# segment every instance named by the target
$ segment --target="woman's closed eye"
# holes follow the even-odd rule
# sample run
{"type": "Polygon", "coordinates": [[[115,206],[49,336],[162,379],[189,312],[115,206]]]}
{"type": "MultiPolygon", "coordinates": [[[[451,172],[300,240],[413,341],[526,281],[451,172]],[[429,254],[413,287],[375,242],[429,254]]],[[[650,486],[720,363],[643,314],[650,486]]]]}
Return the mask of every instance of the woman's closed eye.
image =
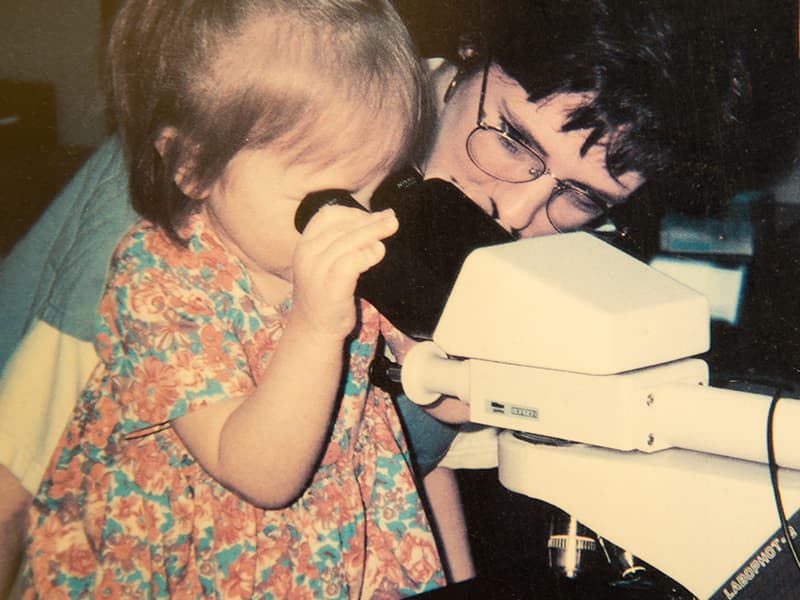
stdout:
{"type": "Polygon", "coordinates": [[[505,136],[498,136],[501,147],[507,154],[514,156],[524,151],[524,149],[516,142],[510,138],[505,136]]]}
{"type": "Polygon", "coordinates": [[[589,216],[594,217],[603,214],[606,210],[597,202],[592,200],[587,193],[579,189],[565,186],[559,194],[567,198],[571,206],[575,209],[589,216]]]}

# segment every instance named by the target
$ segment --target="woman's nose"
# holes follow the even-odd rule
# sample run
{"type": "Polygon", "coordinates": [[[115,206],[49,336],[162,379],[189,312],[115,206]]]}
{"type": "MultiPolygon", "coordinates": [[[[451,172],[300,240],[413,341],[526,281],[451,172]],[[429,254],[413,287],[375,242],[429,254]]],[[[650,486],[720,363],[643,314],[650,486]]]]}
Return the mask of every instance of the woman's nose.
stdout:
{"type": "Polygon", "coordinates": [[[495,197],[497,220],[507,229],[519,237],[529,237],[555,232],[546,215],[546,205],[555,188],[556,181],[548,176],[544,175],[533,181],[525,184],[517,184],[507,188],[502,198],[495,197]]]}

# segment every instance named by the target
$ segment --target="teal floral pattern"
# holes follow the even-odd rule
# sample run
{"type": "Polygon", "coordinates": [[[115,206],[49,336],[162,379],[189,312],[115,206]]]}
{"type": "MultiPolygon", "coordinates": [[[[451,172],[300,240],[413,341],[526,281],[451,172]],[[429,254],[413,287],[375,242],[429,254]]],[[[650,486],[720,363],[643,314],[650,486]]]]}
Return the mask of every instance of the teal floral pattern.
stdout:
{"type": "Polygon", "coordinates": [[[248,395],[262,375],[278,342],[291,307],[291,297],[277,307],[259,299],[243,266],[227,252],[198,214],[186,226],[188,248],[180,248],[147,221],[135,226],[118,247],[100,309],[101,318],[96,339],[99,362],[60,441],[30,513],[31,532],[25,576],[25,598],[65,598],[401,598],[441,586],[444,579],[434,540],[416,489],[401,425],[390,396],[368,384],[367,372],[381,331],[392,337],[391,327],[368,302],[360,302],[360,326],[349,348],[349,367],[338,412],[325,454],[308,488],[289,508],[262,510],[217,483],[190,455],[169,423],[175,418],[232,397],[248,395]]]}

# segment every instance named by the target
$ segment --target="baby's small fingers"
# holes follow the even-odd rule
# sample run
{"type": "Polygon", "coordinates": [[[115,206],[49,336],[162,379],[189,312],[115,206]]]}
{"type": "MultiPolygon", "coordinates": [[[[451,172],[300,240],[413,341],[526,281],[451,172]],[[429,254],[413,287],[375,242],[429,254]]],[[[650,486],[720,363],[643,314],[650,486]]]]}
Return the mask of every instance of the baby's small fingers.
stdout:
{"type": "Polygon", "coordinates": [[[307,238],[315,238],[327,235],[334,236],[338,233],[346,233],[371,224],[383,223],[396,220],[393,209],[387,209],[373,213],[356,209],[334,205],[322,208],[308,224],[303,235],[307,238]]]}
{"type": "Polygon", "coordinates": [[[303,237],[307,239],[312,239],[325,234],[338,231],[348,227],[349,224],[356,223],[370,218],[372,214],[367,211],[338,205],[327,205],[318,210],[316,214],[310,219],[303,232],[303,237]]]}
{"type": "Polygon", "coordinates": [[[335,260],[339,256],[346,253],[357,251],[363,247],[390,236],[396,232],[398,224],[392,210],[375,213],[363,213],[355,215],[338,215],[338,218],[319,222],[320,226],[311,231],[307,228],[308,236],[304,235],[300,244],[303,253],[319,261],[335,260]]]}
{"type": "Polygon", "coordinates": [[[350,233],[357,244],[359,240],[367,241],[371,239],[381,240],[392,235],[397,231],[399,224],[396,215],[392,209],[388,209],[375,213],[371,213],[370,219],[366,220],[361,223],[354,223],[350,233]]]}
{"type": "Polygon", "coordinates": [[[352,295],[355,289],[355,283],[358,276],[382,260],[385,255],[385,245],[380,241],[376,241],[370,244],[361,246],[357,250],[337,256],[330,264],[328,271],[329,292],[331,296],[346,295],[352,295]]]}
{"type": "Polygon", "coordinates": [[[339,257],[351,254],[357,255],[362,254],[366,257],[374,257],[376,252],[380,255],[365,268],[369,268],[384,256],[385,249],[381,241],[397,231],[398,224],[393,212],[376,214],[368,220],[356,225],[331,241],[325,252],[332,260],[338,260],[339,257]]]}

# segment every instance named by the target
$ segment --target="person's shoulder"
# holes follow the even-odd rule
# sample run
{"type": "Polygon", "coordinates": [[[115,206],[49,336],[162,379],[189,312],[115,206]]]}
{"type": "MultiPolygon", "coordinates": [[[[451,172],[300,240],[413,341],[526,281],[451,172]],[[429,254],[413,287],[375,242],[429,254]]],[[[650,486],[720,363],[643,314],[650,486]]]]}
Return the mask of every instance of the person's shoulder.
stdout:
{"type": "Polygon", "coordinates": [[[162,227],[143,219],[128,230],[117,245],[112,259],[109,286],[122,285],[128,286],[157,285],[170,293],[215,296],[222,292],[219,280],[222,272],[229,274],[231,280],[239,279],[242,275],[237,264],[208,230],[202,215],[197,214],[190,217],[186,225],[178,229],[184,242],[171,238],[162,227]]]}
{"type": "Polygon", "coordinates": [[[180,263],[180,253],[188,251],[177,242],[171,240],[163,229],[149,221],[142,219],[132,226],[120,239],[112,255],[111,268],[111,279],[122,277],[127,278],[151,272],[166,275],[176,271],[175,266],[180,263]]]}
{"type": "Polygon", "coordinates": [[[115,136],[111,136],[104,141],[87,160],[61,195],[74,196],[78,198],[87,205],[91,204],[91,211],[96,213],[99,208],[111,207],[118,209],[126,207],[128,194],[128,173],[119,139],[115,136]]]}
{"type": "Polygon", "coordinates": [[[111,135],[104,140],[87,161],[86,166],[88,171],[96,174],[102,179],[127,175],[127,170],[125,165],[123,152],[119,138],[115,135],[111,135]]]}
{"type": "Polygon", "coordinates": [[[202,259],[195,251],[170,238],[162,228],[146,220],[141,220],[126,232],[120,240],[113,255],[104,293],[99,306],[100,314],[117,314],[114,318],[133,319],[138,322],[154,324],[174,320],[173,311],[177,310],[182,320],[207,319],[216,314],[216,298],[218,293],[213,286],[213,277],[202,268],[202,259]]]}

